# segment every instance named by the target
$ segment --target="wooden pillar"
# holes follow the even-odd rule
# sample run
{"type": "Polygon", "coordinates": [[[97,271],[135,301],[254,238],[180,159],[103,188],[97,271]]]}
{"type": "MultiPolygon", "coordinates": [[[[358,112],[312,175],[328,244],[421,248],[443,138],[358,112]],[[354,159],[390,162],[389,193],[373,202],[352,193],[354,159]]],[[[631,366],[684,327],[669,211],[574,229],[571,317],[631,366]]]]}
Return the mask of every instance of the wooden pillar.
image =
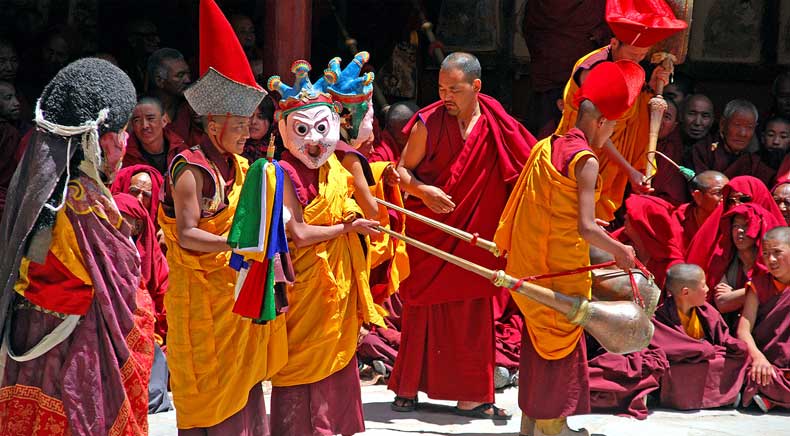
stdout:
{"type": "Polygon", "coordinates": [[[265,0],[266,7],[265,22],[265,31],[266,37],[263,42],[264,62],[264,72],[266,77],[276,74],[282,76],[286,83],[291,83],[290,67],[293,61],[299,59],[310,59],[311,49],[312,17],[312,0],[265,0]]]}

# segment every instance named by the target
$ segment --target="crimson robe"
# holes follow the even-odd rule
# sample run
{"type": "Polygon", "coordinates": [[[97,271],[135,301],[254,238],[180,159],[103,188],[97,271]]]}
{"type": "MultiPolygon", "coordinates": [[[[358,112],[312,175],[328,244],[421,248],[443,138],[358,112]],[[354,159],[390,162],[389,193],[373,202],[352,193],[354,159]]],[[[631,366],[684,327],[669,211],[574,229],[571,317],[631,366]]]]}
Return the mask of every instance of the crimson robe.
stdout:
{"type": "Polygon", "coordinates": [[[676,219],[671,216],[675,208],[669,203],[659,198],[647,195],[631,195],[626,201],[626,227],[614,234],[623,242],[632,241],[638,238],[644,251],[639,253],[648,270],[655,276],[656,285],[663,287],[666,277],[666,272],[672,265],[683,262],[683,254],[681,238],[682,229],[676,219]]]}
{"type": "Polygon", "coordinates": [[[132,177],[136,174],[143,172],[147,173],[152,180],[151,201],[151,205],[148,211],[151,220],[158,230],[157,215],[160,203],[162,200],[164,193],[162,189],[164,184],[163,177],[157,169],[146,164],[136,164],[138,165],[127,166],[118,171],[111,187],[112,194],[123,193],[129,193],[132,177]]]}
{"type": "Polygon", "coordinates": [[[755,343],[766,358],[773,366],[777,376],[769,386],[761,386],[747,378],[743,396],[743,404],[748,405],[756,394],[760,395],[772,405],[790,409],[790,292],[787,288],[779,289],[772,276],[767,273],[760,273],[755,276],[752,282],[753,288],[756,292],[760,303],[752,332],[755,343]]]}
{"type": "MultiPolygon", "coordinates": [[[[654,195],[667,201],[675,207],[690,200],[690,195],[688,185],[686,179],[675,166],[670,163],[663,157],[656,155],[656,162],[657,170],[651,184],[655,190],[654,195]]],[[[683,165],[684,156],[683,143],[679,130],[676,128],[666,138],[658,140],[657,150],[671,159],[679,165],[683,165]]]]}
{"type": "Polygon", "coordinates": [[[759,154],[750,152],[743,152],[736,154],[729,151],[723,141],[709,145],[703,142],[698,142],[693,149],[693,155],[694,169],[698,173],[708,170],[713,170],[721,172],[731,179],[738,176],[745,175],[753,176],[761,180],[765,185],[769,185],[773,181],[776,171],[761,160],[759,154]]]}
{"type": "Polygon", "coordinates": [[[731,335],[727,324],[721,314],[710,303],[694,308],[704,331],[704,337],[698,340],[688,336],[680,320],[676,303],[673,298],[667,298],[662,306],[657,309],[653,322],[655,330],[651,345],[662,350],[666,355],[670,365],[661,380],[661,406],[683,410],[690,410],[719,407],[733,404],[743,384],[745,375],[750,361],[745,343],[731,335]]]}
{"type": "Polygon", "coordinates": [[[688,202],[681,205],[676,208],[672,215],[675,220],[679,222],[683,230],[681,238],[683,253],[687,252],[689,244],[698,231],[702,223],[697,221],[696,213],[699,210],[696,204],[692,202],[688,202]]]}
{"type": "MultiPolygon", "coordinates": [[[[489,280],[466,271],[409,246],[409,257],[413,269],[419,266],[420,274],[413,274],[400,284],[400,292],[404,302],[402,324],[401,346],[388,387],[400,396],[415,397],[418,391],[425,391],[431,398],[483,402],[493,402],[494,330],[494,311],[492,296],[505,292],[493,286],[489,280]]],[[[535,141],[534,137],[493,98],[480,93],[478,100],[482,114],[467,139],[463,140],[456,118],[449,115],[440,101],[423,108],[403,129],[408,133],[418,120],[427,128],[426,155],[413,174],[423,182],[438,187],[451,196],[456,206],[454,211],[446,215],[435,214],[415,196],[406,200],[406,208],[456,227],[480,234],[483,238],[492,239],[508,197],[508,188],[515,183],[535,141]]],[[[407,234],[443,250],[490,268],[501,269],[505,266],[504,260],[415,220],[410,220],[406,227],[407,234]]]]}
{"type": "Polygon", "coordinates": [[[167,329],[167,322],[164,298],[169,285],[169,270],[165,256],[162,252],[156,236],[156,228],[147,211],[137,198],[125,193],[114,193],[113,197],[120,212],[143,222],[142,231],[138,236],[134,237],[136,246],[140,255],[141,263],[140,270],[142,280],[154,304],[154,313],[155,321],[154,330],[161,338],[162,342],[166,343],[167,329]]]}
{"type": "Polygon", "coordinates": [[[592,338],[587,336],[587,345],[590,350],[590,358],[588,362],[591,409],[593,413],[613,413],[631,416],[641,420],[646,418],[648,413],[645,397],[659,388],[659,382],[669,365],[666,355],[662,350],[650,347],[638,352],[623,355],[607,352],[592,338]]]}
{"type": "Polygon", "coordinates": [[[163,131],[165,145],[164,149],[167,157],[164,167],[157,167],[156,163],[147,159],[142,150],[142,146],[134,134],[131,134],[128,139],[126,151],[122,163],[122,167],[128,167],[136,165],[148,165],[156,168],[163,177],[166,173],[172,159],[177,153],[186,148],[184,141],[171,129],[165,128],[163,131]]]}
{"type": "Polygon", "coordinates": [[[165,126],[165,130],[171,131],[181,139],[185,143],[189,146],[193,146],[201,144],[204,133],[202,126],[195,122],[193,110],[185,100],[178,107],[175,119],[165,126]]]}
{"type": "Polygon", "coordinates": [[[20,141],[20,133],[13,124],[4,121],[0,121],[0,217],[4,209],[6,194],[7,190],[17,166],[18,161],[15,157],[20,141]]]}

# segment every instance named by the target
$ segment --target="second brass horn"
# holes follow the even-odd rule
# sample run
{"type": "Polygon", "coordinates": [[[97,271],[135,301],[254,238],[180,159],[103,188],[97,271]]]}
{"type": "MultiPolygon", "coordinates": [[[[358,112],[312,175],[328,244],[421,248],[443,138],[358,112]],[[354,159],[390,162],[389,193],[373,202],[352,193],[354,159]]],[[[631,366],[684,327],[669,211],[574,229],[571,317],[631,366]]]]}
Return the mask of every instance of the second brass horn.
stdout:
{"type": "Polygon", "coordinates": [[[572,297],[526,281],[516,288],[517,280],[502,271],[494,271],[443,251],[417,240],[378,226],[377,229],[457,266],[489,279],[496,285],[510,288],[532,299],[565,315],[570,322],[581,326],[599,342],[607,351],[619,354],[623,354],[638,351],[646,347],[653,336],[653,324],[645,311],[632,301],[590,301],[577,297],[572,297]]]}

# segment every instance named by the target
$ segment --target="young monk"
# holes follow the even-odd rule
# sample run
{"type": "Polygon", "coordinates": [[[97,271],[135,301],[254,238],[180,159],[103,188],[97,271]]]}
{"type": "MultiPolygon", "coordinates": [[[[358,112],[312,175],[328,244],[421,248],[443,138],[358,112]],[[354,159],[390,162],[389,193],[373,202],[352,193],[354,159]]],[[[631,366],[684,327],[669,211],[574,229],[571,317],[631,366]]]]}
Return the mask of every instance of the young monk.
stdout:
{"type": "Polygon", "coordinates": [[[764,413],[775,407],[790,408],[790,315],[790,294],[787,290],[790,283],[790,227],[776,227],[766,233],[763,239],[762,255],[769,272],[756,275],[749,286],[737,332],[738,337],[745,342],[752,362],[749,368],[744,391],[744,405],[749,405],[753,400],[764,413]]]}
{"type": "Polygon", "coordinates": [[[722,316],[706,299],[709,288],[706,283],[704,271],[697,265],[680,263],[673,266],[667,272],[666,286],[667,298],[657,310],[654,319],[655,331],[651,346],[664,351],[670,366],[661,379],[661,406],[684,410],[720,407],[727,405],[737,406],[740,399],[740,391],[749,361],[745,343],[730,335],[728,327],[722,316]]]}
{"type": "MultiPolygon", "coordinates": [[[[611,135],[617,119],[634,103],[641,89],[644,71],[633,61],[602,62],[592,69],[573,100],[580,110],[575,127],[562,136],[552,136],[541,141],[536,145],[504,210],[494,240],[500,248],[509,253],[506,272],[517,277],[572,270],[589,265],[589,244],[594,245],[612,254],[621,269],[634,266],[635,253],[633,249],[609,237],[595,222],[595,202],[600,193],[597,154],[611,135]]],[[[588,435],[587,430],[572,431],[566,424],[566,416],[588,413],[590,408],[586,350],[581,327],[570,323],[566,317],[519,294],[513,296],[525,317],[527,329],[521,345],[519,406],[524,413],[521,435],[588,435]]],[[[589,274],[577,274],[535,281],[541,285],[572,296],[591,298],[591,279],[589,274]]]]}

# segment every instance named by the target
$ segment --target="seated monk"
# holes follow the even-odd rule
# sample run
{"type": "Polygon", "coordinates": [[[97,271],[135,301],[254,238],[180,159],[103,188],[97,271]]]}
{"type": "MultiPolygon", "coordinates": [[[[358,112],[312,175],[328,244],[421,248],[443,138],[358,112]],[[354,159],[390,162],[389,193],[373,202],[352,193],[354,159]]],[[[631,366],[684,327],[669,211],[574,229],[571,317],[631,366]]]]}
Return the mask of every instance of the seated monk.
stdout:
{"type": "Polygon", "coordinates": [[[689,183],[692,201],[681,205],[673,212],[673,216],[681,225],[683,229],[682,236],[682,247],[685,253],[689,244],[698,231],[700,227],[722,202],[722,193],[729,180],[726,176],[716,171],[709,170],[696,175],[689,183]]]}
{"type": "Polygon", "coordinates": [[[663,199],[675,206],[685,203],[690,200],[686,179],[676,166],[666,160],[665,156],[671,160],[679,165],[683,165],[684,159],[684,152],[683,143],[678,123],[678,108],[673,100],[667,100],[667,109],[663,115],[658,136],[657,151],[661,152],[664,156],[656,155],[655,160],[657,169],[651,185],[655,188],[653,195],[663,199]]]}
{"type": "Polygon", "coordinates": [[[713,251],[716,240],[720,219],[725,212],[736,205],[746,202],[755,203],[779,219],[783,219],[782,215],[766,186],[759,179],[749,176],[738,176],[728,182],[721,191],[722,200],[700,227],[696,233],[689,242],[686,253],[688,263],[701,264],[706,259],[689,259],[691,245],[703,246],[702,251],[706,253],[713,251]]]}
{"type": "Polygon", "coordinates": [[[737,99],[731,101],[726,105],[720,121],[720,141],[712,144],[708,147],[704,144],[696,144],[693,150],[694,169],[698,172],[709,170],[720,171],[730,178],[742,175],[751,175],[757,177],[767,185],[773,180],[776,171],[764,163],[758,154],[748,151],[754,135],[758,119],[758,111],[752,103],[745,100],[737,99]]]}
{"type": "Polygon", "coordinates": [[[764,163],[775,170],[784,169],[785,173],[781,171],[777,171],[777,179],[783,176],[786,172],[790,171],[790,159],[786,158],[787,152],[790,147],[790,120],[777,116],[773,116],[766,121],[763,130],[760,135],[760,156],[764,163]]]}
{"type": "Polygon", "coordinates": [[[790,225],[790,179],[786,178],[778,179],[776,184],[771,191],[772,196],[783,216],[787,224],[790,225]]]}
{"type": "Polygon", "coordinates": [[[748,405],[753,400],[764,413],[775,407],[790,408],[790,315],[790,292],[786,291],[790,283],[790,227],[778,227],[767,232],[763,239],[763,258],[769,270],[756,275],[750,284],[737,332],[739,338],[745,342],[752,361],[744,391],[744,405],[748,405]]]}
{"type": "Polygon", "coordinates": [[[731,335],[727,325],[720,313],[706,301],[708,290],[704,271],[699,266],[691,264],[676,264],[668,270],[666,284],[667,297],[655,313],[653,322],[655,330],[651,345],[663,351],[669,362],[669,367],[661,379],[660,406],[683,410],[689,410],[730,406],[736,407],[740,401],[740,391],[749,361],[745,343],[731,335]]]}
{"type": "Polygon", "coordinates": [[[639,259],[655,277],[656,283],[659,287],[663,287],[667,269],[675,264],[683,261],[682,244],[680,240],[681,228],[678,223],[672,216],[673,208],[671,204],[657,197],[642,195],[632,195],[626,201],[626,210],[625,225],[613,234],[619,241],[633,245],[639,259]]]}
{"type": "Polygon", "coordinates": [[[723,314],[730,314],[725,317],[732,328],[736,325],[738,313],[742,307],[746,292],[745,286],[749,278],[765,267],[760,256],[762,236],[770,229],[783,223],[782,219],[754,203],[744,203],[729,209],[720,220],[714,248],[706,252],[702,250],[702,245],[693,242],[688,255],[688,261],[697,261],[707,273],[707,283],[715,292],[707,298],[723,314]]]}
{"type": "Polygon", "coordinates": [[[123,160],[123,168],[135,165],[148,165],[155,168],[162,175],[166,174],[171,158],[186,147],[183,140],[170,129],[165,128],[166,124],[163,106],[155,97],[144,97],[137,103],[130,120],[130,125],[132,133],[129,137],[126,153],[123,160]]]}

